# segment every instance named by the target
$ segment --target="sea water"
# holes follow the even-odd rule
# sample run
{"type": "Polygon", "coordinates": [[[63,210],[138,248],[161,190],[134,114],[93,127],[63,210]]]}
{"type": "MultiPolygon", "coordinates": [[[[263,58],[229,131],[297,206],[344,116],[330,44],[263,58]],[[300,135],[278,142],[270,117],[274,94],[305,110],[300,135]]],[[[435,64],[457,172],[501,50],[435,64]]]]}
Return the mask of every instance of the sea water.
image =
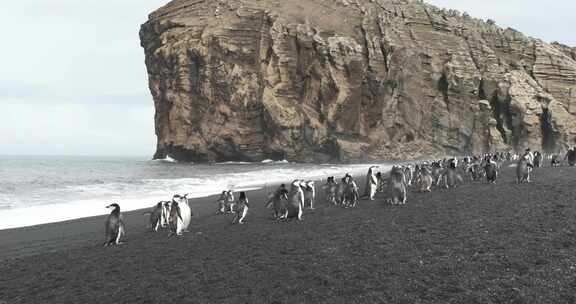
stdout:
{"type": "Polygon", "coordinates": [[[114,203],[119,203],[123,211],[127,211],[151,207],[160,200],[170,200],[173,195],[190,193],[189,197],[204,197],[216,194],[228,189],[237,191],[266,188],[278,183],[290,181],[294,179],[317,179],[333,175],[342,176],[347,172],[357,176],[365,175],[369,166],[380,165],[380,171],[386,171],[390,164],[300,164],[283,161],[265,161],[258,163],[235,162],[217,163],[213,165],[181,163],[170,160],[150,160],[145,157],[98,157],[76,156],[0,156],[0,229],[6,229],[67,220],[109,213],[105,206],[114,203]]]}

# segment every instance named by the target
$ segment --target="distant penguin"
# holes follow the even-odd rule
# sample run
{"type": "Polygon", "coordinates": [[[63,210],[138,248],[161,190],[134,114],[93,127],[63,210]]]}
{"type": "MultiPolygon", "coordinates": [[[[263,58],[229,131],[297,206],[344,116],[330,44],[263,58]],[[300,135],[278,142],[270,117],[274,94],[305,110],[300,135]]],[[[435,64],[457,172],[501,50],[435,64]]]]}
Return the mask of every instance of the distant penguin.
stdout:
{"type": "Polygon", "coordinates": [[[532,154],[534,155],[533,160],[534,167],[538,167],[538,168],[542,166],[543,160],[543,155],[538,151],[536,151],[532,154]]]}
{"type": "Polygon", "coordinates": [[[496,181],[498,174],[498,167],[496,162],[490,158],[487,158],[485,166],[484,166],[486,178],[488,183],[496,183],[496,181]]]}
{"type": "Polygon", "coordinates": [[[269,198],[266,208],[273,207],[273,218],[276,220],[285,219],[287,212],[288,191],[285,187],[285,184],[281,184],[279,188],[275,191],[269,194],[268,198],[269,198]]]}
{"type": "Polygon", "coordinates": [[[146,214],[150,214],[149,224],[149,228],[153,231],[157,231],[158,229],[159,228],[163,226],[163,222],[165,218],[165,212],[164,203],[162,202],[158,202],[151,210],[145,213],[146,214]]]}
{"type": "Polygon", "coordinates": [[[163,228],[165,228],[169,226],[169,218],[171,211],[171,201],[163,201],[164,213],[163,211],[164,219],[163,224],[163,228]]]}
{"type": "Polygon", "coordinates": [[[378,166],[371,166],[368,170],[367,176],[366,179],[366,185],[364,193],[364,197],[368,197],[370,201],[371,200],[374,200],[374,197],[377,190],[379,181],[374,170],[376,168],[378,168],[378,166]]]}
{"type": "Polygon", "coordinates": [[[288,196],[288,201],[286,207],[286,213],[283,218],[297,218],[298,220],[302,220],[302,217],[304,205],[304,194],[301,188],[299,179],[292,182],[288,196]]]}
{"type": "Polygon", "coordinates": [[[398,166],[393,166],[390,172],[390,175],[388,189],[389,202],[394,205],[401,204],[405,204],[407,197],[406,185],[405,176],[402,169],[398,166]]]}
{"type": "Polygon", "coordinates": [[[350,174],[346,173],[340,184],[339,192],[341,204],[342,206],[347,208],[350,207],[356,207],[358,203],[359,195],[359,191],[357,185],[350,174]]]}
{"type": "Polygon", "coordinates": [[[106,221],[105,226],[105,241],[104,246],[119,245],[121,237],[125,234],[125,228],[120,210],[120,206],[115,203],[105,207],[112,210],[106,221]]]}
{"type": "Polygon", "coordinates": [[[168,235],[182,235],[183,227],[183,221],[180,208],[179,203],[175,201],[173,201],[170,209],[169,220],[169,224],[170,234],[168,235]]]}
{"type": "Polygon", "coordinates": [[[180,209],[180,213],[182,220],[182,232],[188,232],[188,228],[190,224],[192,215],[192,212],[188,202],[188,195],[190,194],[187,194],[183,196],[176,195],[173,199],[174,202],[174,200],[178,200],[178,205],[180,209]]]}
{"type": "Polygon", "coordinates": [[[314,209],[315,195],[316,194],[315,189],[315,185],[314,181],[305,181],[307,182],[302,182],[303,188],[305,204],[309,205],[309,209],[314,209]]]}
{"type": "Polygon", "coordinates": [[[552,167],[557,167],[561,164],[560,163],[558,154],[553,154],[551,157],[551,161],[550,163],[552,167]]]}
{"type": "Polygon", "coordinates": [[[328,204],[333,205],[337,205],[337,196],[338,186],[336,182],[335,183],[334,178],[335,177],[331,176],[327,178],[327,182],[324,186],[325,193],[325,197],[328,204]]]}
{"type": "Polygon", "coordinates": [[[419,178],[420,192],[431,192],[431,188],[433,181],[432,174],[427,166],[428,165],[422,165],[419,170],[419,178]]]}
{"type": "Polygon", "coordinates": [[[446,189],[453,188],[455,188],[458,183],[458,182],[462,182],[462,179],[457,172],[457,163],[454,159],[450,159],[447,163],[448,163],[448,165],[443,174],[444,185],[446,189]]]}
{"type": "Polygon", "coordinates": [[[521,157],[517,164],[516,170],[517,176],[517,183],[523,183],[525,182],[530,183],[530,176],[532,169],[529,156],[525,154],[525,155],[521,157]]]}
{"type": "Polygon", "coordinates": [[[238,201],[236,205],[236,210],[235,215],[233,219],[232,224],[238,223],[239,224],[244,224],[244,220],[248,212],[249,207],[249,203],[247,198],[245,192],[240,192],[240,193],[238,201]]]}
{"type": "Polygon", "coordinates": [[[234,208],[235,209],[236,202],[235,201],[234,194],[233,190],[228,190],[226,196],[226,212],[224,213],[233,213],[235,212],[234,208]]]}
{"type": "Polygon", "coordinates": [[[572,147],[572,148],[568,150],[565,156],[564,160],[566,160],[568,161],[568,165],[572,167],[576,165],[576,147],[572,147]]]}
{"type": "Polygon", "coordinates": [[[227,203],[228,197],[228,191],[222,191],[221,195],[220,196],[216,202],[218,207],[217,215],[218,214],[225,214],[226,210],[227,203]]]}

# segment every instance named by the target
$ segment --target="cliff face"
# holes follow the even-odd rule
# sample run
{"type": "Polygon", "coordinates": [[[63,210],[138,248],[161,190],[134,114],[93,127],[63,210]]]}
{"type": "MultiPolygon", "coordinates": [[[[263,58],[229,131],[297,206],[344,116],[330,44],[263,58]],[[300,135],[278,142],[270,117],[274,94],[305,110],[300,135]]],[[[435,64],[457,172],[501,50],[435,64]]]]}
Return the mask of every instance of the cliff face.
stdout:
{"type": "Polygon", "coordinates": [[[145,50],[150,89],[156,105],[157,157],[169,156],[185,161],[286,159],[298,161],[341,161],[406,158],[431,155],[529,148],[554,152],[574,143],[576,136],[576,49],[559,44],[548,44],[510,29],[501,29],[490,21],[485,22],[454,11],[442,10],[419,1],[401,0],[175,0],[151,14],[140,30],[141,43],[145,50]]]}

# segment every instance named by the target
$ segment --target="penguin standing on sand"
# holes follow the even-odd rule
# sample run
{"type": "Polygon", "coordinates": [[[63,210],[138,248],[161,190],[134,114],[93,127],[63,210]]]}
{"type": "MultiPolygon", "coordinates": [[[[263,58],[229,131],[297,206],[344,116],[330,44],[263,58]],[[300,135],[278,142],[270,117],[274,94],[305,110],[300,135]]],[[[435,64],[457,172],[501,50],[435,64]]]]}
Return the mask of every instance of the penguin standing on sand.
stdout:
{"type": "Polygon", "coordinates": [[[163,203],[165,202],[158,202],[151,210],[144,213],[145,214],[149,214],[150,216],[149,223],[148,227],[153,231],[157,231],[159,227],[164,227],[165,225],[163,222],[165,218],[165,209],[163,203]]]}
{"type": "Polygon", "coordinates": [[[189,201],[188,196],[191,194],[184,194],[186,195],[180,197],[180,203],[179,205],[183,222],[183,230],[184,232],[188,232],[188,228],[190,224],[193,214],[189,204],[189,201]]]}
{"type": "Polygon", "coordinates": [[[120,239],[125,233],[125,229],[121,213],[120,212],[120,207],[117,203],[113,203],[105,208],[112,209],[112,211],[106,220],[105,227],[105,241],[104,246],[117,245],[121,244],[120,239]]]}
{"type": "Polygon", "coordinates": [[[365,191],[363,196],[369,198],[369,200],[374,200],[374,197],[378,187],[378,179],[374,171],[375,168],[378,168],[378,166],[371,166],[368,171],[366,179],[366,184],[365,191]]]}
{"type": "Polygon", "coordinates": [[[299,180],[294,180],[291,185],[290,191],[288,194],[288,203],[286,207],[285,215],[282,217],[288,219],[293,218],[297,218],[298,220],[302,220],[302,217],[304,205],[304,194],[301,188],[299,180]]]}
{"type": "Polygon", "coordinates": [[[236,212],[233,219],[232,224],[238,223],[239,224],[244,224],[244,220],[248,212],[249,206],[249,202],[247,197],[246,196],[245,192],[240,192],[240,195],[237,203],[236,204],[236,212]]]}
{"type": "Polygon", "coordinates": [[[169,227],[170,231],[169,236],[173,234],[178,235],[182,235],[183,225],[183,221],[180,208],[178,202],[173,200],[170,211],[168,224],[169,222],[169,227]]]}

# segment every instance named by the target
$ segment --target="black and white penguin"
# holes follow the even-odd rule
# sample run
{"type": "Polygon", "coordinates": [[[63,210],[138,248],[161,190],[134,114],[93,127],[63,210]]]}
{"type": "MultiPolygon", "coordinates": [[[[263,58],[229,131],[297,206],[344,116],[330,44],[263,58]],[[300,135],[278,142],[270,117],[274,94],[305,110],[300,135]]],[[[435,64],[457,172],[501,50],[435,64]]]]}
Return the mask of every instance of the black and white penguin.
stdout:
{"type": "Polygon", "coordinates": [[[105,226],[105,241],[104,246],[115,245],[120,245],[120,238],[125,234],[125,228],[120,210],[120,206],[115,203],[105,207],[112,210],[106,221],[105,226]]]}
{"type": "Polygon", "coordinates": [[[165,225],[166,224],[162,222],[165,220],[165,213],[164,202],[159,202],[149,211],[144,213],[150,215],[149,224],[149,228],[153,231],[157,231],[160,227],[164,227],[165,225]]]}
{"type": "Polygon", "coordinates": [[[244,220],[248,212],[249,206],[249,202],[245,192],[240,192],[240,195],[238,201],[236,205],[236,210],[234,218],[232,222],[232,224],[238,223],[239,224],[244,224],[244,220]]]}
{"type": "Polygon", "coordinates": [[[368,170],[365,189],[363,197],[368,197],[370,201],[371,200],[374,200],[374,197],[378,187],[378,179],[374,170],[376,168],[378,168],[378,166],[371,166],[368,170]]]}
{"type": "Polygon", "coordinates": [[[175,234],[176,235],[182,235],[183,229],[183,221],[181,213],[181,210],[178,202],[173,200],[171,204],[168,223],[170,233],[169,235],[175,234]]]}

